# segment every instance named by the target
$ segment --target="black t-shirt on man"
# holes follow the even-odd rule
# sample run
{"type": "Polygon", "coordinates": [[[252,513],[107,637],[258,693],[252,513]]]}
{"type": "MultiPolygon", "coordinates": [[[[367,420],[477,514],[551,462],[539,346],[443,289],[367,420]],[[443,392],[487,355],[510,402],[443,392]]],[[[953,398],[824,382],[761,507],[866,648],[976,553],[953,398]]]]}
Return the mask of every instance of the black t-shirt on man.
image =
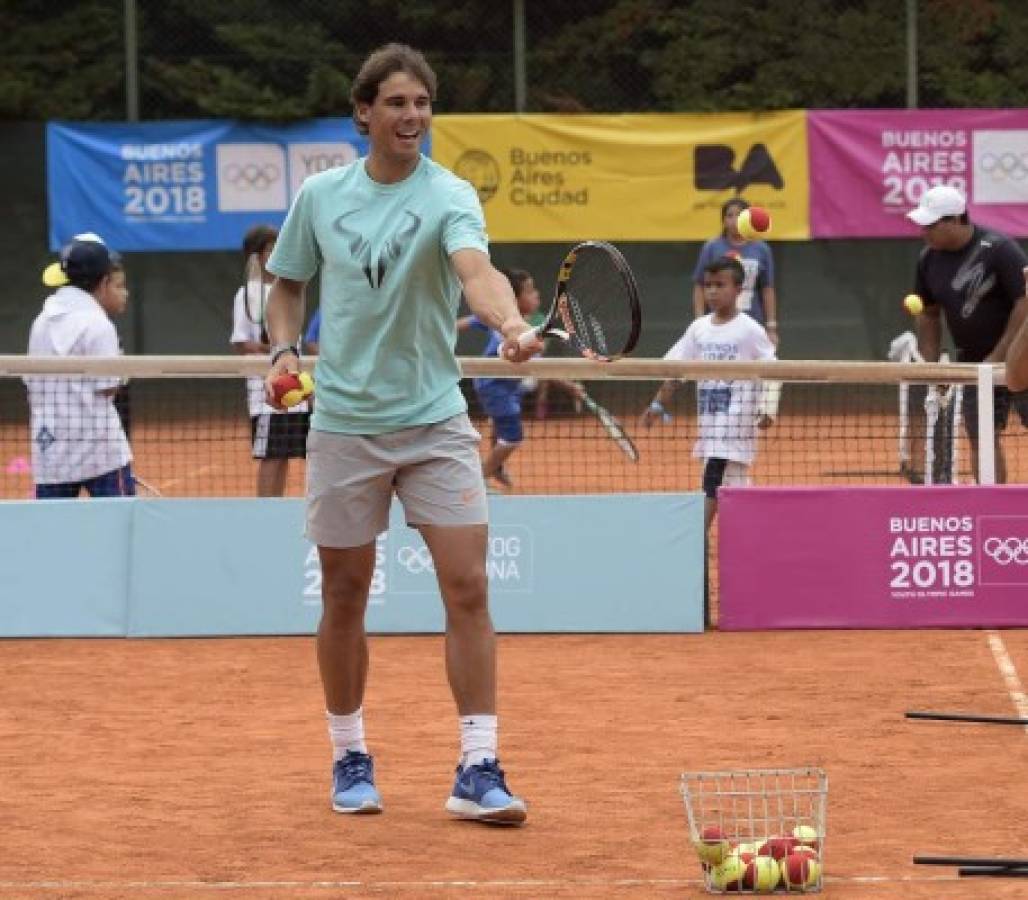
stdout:
{"type": "Polygon", "coordinates": [[[1028,258],[1017,243],[1004,235],[974,225],[971,239],[966,246],[954,252],[924,248],[917,264],[915,290],[926,305],[935,304],[941,307],[948,329],[959,352],[958,359],[963,362],[980,362],[992,351],[1003,335],[1015,303],[1025,294],[1024,268],[1028,263],[1028,258]]]}

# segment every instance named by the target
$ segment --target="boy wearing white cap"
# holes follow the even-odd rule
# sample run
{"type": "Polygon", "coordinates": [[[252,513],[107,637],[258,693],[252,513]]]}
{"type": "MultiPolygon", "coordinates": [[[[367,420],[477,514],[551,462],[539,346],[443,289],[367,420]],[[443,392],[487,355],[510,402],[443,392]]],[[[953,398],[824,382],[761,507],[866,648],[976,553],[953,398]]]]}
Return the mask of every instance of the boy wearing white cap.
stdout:
{"type": "MultiPolygon", "coordinates": [[[[920,227],[926,245],[918,261],[914,289],[924,302],[924,314],[920,317],[919,341],[922,354],[927,361],[937,361],[940,357],[943,316],[961,362],[1003,363],[1011,342],[1028,313],[1023,271],[1028,260],[1018,244],[1003,234],[976,225],[969,220],[964,194],[952,186],[938,186],[924,192],[917,207],[906,215],[920,227]]],[[[994,401],[996,435],[1005,428],[1011,406],[1016,408],[1024,424],[1028,427],[1028,395],[1014,395],[1005,387],[996,387],[994,401]]],[[[977,390],[967,390],[964,423],[973,449],[971,456],[977,478],[977,390]]],[[[997,483],[1006,482],[1006,460],[997,440],[995,455],[997,483]]]]}
{"type": "MultiPolygon", "coordinates": [[[[136,494],[130,447],[112,398],[122,382],[117,378],[69,378],[50,376],[25,377],[30,402],[32,467],[37,499],[75,498],[84,489],[93,497],[127,496],[136,494]]],[[[46,300],[31,329],[27,353],[33,356],[117,356],[120,352],[118,337],[110,317],[121,314],[127,305],[128,293],[120,257],[108,248],[96,234],[79,234],[62,248],[59,261],[49,265],[43,274],[43,284],[57,289],[46,300]]]]}

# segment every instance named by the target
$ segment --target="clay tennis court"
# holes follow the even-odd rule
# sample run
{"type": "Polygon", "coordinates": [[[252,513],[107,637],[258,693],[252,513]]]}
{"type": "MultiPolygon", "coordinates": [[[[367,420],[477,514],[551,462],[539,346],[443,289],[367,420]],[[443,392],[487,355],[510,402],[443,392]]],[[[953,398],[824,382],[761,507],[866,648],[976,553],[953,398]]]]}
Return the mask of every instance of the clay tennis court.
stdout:
{"type": "MultiPolygon", "coordinates": [[[[861,898],[1023,897],[1024,882],[957,878],[954,870],[913,866],[913,853],[1024,857],[1028,731],[1023,728],[905,721],[906,709],[959,710],[1006,716],[1019,714],[985,631],[722,633],[674,636],[505,636],[501,638],[501,760],[531,808],[528,827],[510,832],[450,821],[443,810],[455,762],[457,731],[438,637],[373,637],[367,721],[386,813],[356,820],[333,814],[328,803],[329,752],[311,639],[0,641],[4,841],[0,864],[0,897],[35,898],[414,896],[418,897],[703,896],[699,867],[690,846],[678,781],[681,771],[820,766],[829,774],[825,896],[861,898]]],[[[695,433],[687,416],[648,434],[622,414],[640,450],[640,463],[630,463],[589,416],[527,421],[528,440],[510,465],[518,493],[697,489],[701,465],[688,453],[695,433]]],[[[900,483],[893,419],[869,412],[836,432],[819,419],[789,412],[761,440],[754,480],[760,483],[900,483]]],[[[253,491],[246,419],[241,416],[219,421],[134,424],[137,470],[166,496],[241,496],[253,491]]],[[[1021,678],[1028,670],[1028,631],[997,635],[1021,678]]],[[[2,441],[6,456],[29,452],[25,432],[8,428],[2,441]]],[[[28,495],[30,475],[6,474],[5,496],[28,495]]],[[[1024,453],[1013,453],[1012,479],[1028,479],[1024,453]]],[[[302,468],[294,465],[288,492],[302,493],[302,468]]]]}
{"type": "MultiPolygon", "coordinates": [[[[440,637],[374,637],[366,717],[386,811],[379,817],[349,818],[332,813],[328,803],[329,750],[311,639],[149,640],[10,640],[0,642],[4,852],[0,857],[0,895],[9,898],[321,897],[359,895],[426,897],[702,897],[677,785],[682,770],[820,765],[829,775],[825,897],[856,898],[1024,897],[1024,880],[957,879],[954,871],[912,866],[912,853],[1008,856],[1026,854],[1028,734],[1024,728],[904,721],[905,709],[956,709],[1011,716],[1012,702],[984,632],[711,633],[693,636],[522,636],[501,638],[501,757],[514,785],[530,802],[530,822],[521,830],[496,830],[448,819],[444,809],[457,747],[456,722],[444,676],[440,637]]],[[[1003,632],[1000,637],[1016,669],[1028,672],[1028,632],[1003,632]]]]}

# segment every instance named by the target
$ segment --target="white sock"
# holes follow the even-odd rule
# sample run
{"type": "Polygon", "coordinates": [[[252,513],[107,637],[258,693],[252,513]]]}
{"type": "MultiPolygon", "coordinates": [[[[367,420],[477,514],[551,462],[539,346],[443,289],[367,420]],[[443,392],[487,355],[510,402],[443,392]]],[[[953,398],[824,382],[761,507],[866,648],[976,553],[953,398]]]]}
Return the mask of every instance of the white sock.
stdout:
{"type": "Polygon", "coordinates": [[[498,728],[496,715],[475,715],[463,716],[460,719],[461,745],[461,765],[465,767],[479,764],[486,760],[497,758],[497,734],[498,728]]]}
{"type": "Polygon", "coordinates": [[[340,760],[351,750],[367,754],[367,747],[365,741],[362,706],[352,713],[343,715],[336,715],[326,711],[329,733],[332,745],[333,762],[340,760]]]}

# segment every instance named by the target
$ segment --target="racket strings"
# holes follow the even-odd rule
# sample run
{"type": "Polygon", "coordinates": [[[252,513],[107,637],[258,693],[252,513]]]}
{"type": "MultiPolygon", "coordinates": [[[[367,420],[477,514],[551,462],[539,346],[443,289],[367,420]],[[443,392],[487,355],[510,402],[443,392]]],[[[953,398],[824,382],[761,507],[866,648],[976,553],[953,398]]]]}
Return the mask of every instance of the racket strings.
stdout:
{"type": "Polygon", "coordinates": [[[571,271],[566,288],[569,316],[574,329],[574,339],[584,347],[604,357],[620,355],[628,345],[632,332],[631,293],[622,273],[604,251],[580,252],[571,271]]]}

